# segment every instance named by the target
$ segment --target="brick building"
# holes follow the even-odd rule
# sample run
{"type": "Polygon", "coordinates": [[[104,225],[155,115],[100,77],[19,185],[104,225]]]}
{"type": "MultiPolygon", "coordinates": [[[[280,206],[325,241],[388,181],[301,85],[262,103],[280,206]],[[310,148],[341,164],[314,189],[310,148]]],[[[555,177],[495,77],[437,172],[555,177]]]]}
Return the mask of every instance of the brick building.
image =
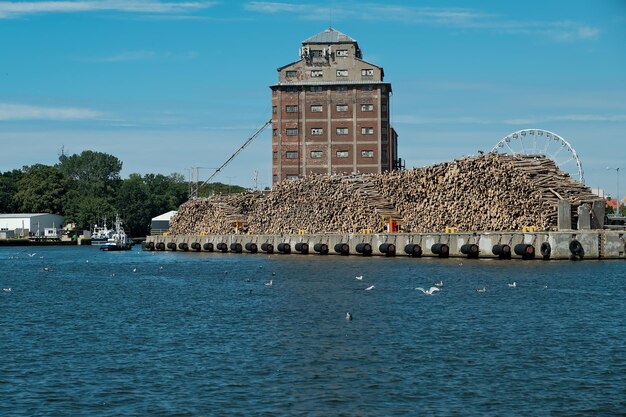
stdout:
{"type": "Polygon", "coordinates": [[[272,165],[273,183],[286,179],[292,179],[312,174],[355,173],[378,173],[400,168],[401,162],[397,155],[397,135],[389,122],[391,85],[383,81],[384,75],[383,68],[364,61],[358,43],[348,36],[330,28],[302,42],[299,60],[278,68],[278,83],[270,87],[272,91],[272,165]]]}

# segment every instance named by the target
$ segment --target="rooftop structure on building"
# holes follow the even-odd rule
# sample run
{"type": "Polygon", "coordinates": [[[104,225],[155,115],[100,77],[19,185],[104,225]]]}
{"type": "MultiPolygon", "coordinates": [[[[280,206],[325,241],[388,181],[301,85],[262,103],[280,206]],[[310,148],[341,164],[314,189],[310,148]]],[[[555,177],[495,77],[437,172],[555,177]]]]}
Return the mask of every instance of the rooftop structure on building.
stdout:
{"type": "Polygon", "coordinates": [[[314,174],[357,173],[379,173],[401,168],[402,162],[397,153],[397,135],[390,123],[390,99],[392,92],[391,84],[384,81],[384,71],[382,67],[363,60],[362,52],[356,40],[336,30],[330,28],[303,41],[299,51],[299,60],[278,68],[278,83],[272,86],[272,161],[273,183],[314,174]]]}

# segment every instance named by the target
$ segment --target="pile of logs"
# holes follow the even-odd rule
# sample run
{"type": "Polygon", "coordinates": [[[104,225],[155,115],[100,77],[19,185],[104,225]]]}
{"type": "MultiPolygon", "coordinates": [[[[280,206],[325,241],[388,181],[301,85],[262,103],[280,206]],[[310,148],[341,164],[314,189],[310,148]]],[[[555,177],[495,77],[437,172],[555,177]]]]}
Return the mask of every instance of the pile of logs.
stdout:
{"type": "Polygon", "coordinates": [[[552,160],[541,157],[524,157],[489,153],[422,168],[383,174],[353,175],[311,176],[296,180],[283,181],[275,186],[271,193],[247,193],[190,200],[181,206],[177,216],[171,220],[170,232],[174,234],[201,234],[247,232],[258,234],[294,233],[302,229],[307,233],[335,232],[340,233],[381,232],[385,229],[383,219],[391,217],[400,221],[403,232],[441,232],[447,227],[455,227],[460,231],[500,231],[519,230],[524,226],[533,226],[538,230],[554,230],[557,223],[557,206],[559,200],[568,200],[573,207],[598,200],[586,187],[558,169],[552,160]]]}

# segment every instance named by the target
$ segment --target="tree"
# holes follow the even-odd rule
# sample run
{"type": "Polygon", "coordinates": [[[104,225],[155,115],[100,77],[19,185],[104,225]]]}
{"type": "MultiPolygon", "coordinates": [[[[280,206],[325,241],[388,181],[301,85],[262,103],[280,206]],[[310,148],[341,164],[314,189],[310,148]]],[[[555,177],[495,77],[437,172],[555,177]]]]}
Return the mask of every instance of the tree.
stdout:
{"type": "Polygon", "coordinates": [[[79,155],[74,154],[70,156],[62,155],[58,166],[61,171],[70,178],[75,188],[84,195],[98,196],[105,196],[112,192],[120,179],[120,174],[122,167],[122,162],[115,156],[104,153],[86,150],[79,155]]]}
{"type": "Polygon", "coordinates": [[[63,214],[63,204],[65,195],[68,188],[68,179],[58,168],[41,164],[37,164],[29,167],[24,167],[22,176],[18,182],[18,190],[15,196],[18,210],[22,212],[39,212],[59,214],[63,214]]]}
{"type": "Polygon", "coordinates": [[[18,205],[15,196],[18,191],[18,182],[23,174],[21,170],[15,170],[9,171],[0,174],[0,213],[13,213],[18,211],[18,205]]]}

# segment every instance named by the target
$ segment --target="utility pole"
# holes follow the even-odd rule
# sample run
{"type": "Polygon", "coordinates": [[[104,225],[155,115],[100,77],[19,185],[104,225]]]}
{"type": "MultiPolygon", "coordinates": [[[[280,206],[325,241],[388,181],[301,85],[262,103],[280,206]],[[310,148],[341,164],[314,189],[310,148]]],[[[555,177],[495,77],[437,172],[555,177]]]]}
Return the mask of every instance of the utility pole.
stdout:
{"type": "Polygon", "coordinates": [[[609,167],[607,167],[607,170],[616,170],[617,184],[616,207],[616,211],[615,216],[619,216],[621,215],[620,208],[619,189],[619,175],[620,167],[615,168],[609,167]]]}

